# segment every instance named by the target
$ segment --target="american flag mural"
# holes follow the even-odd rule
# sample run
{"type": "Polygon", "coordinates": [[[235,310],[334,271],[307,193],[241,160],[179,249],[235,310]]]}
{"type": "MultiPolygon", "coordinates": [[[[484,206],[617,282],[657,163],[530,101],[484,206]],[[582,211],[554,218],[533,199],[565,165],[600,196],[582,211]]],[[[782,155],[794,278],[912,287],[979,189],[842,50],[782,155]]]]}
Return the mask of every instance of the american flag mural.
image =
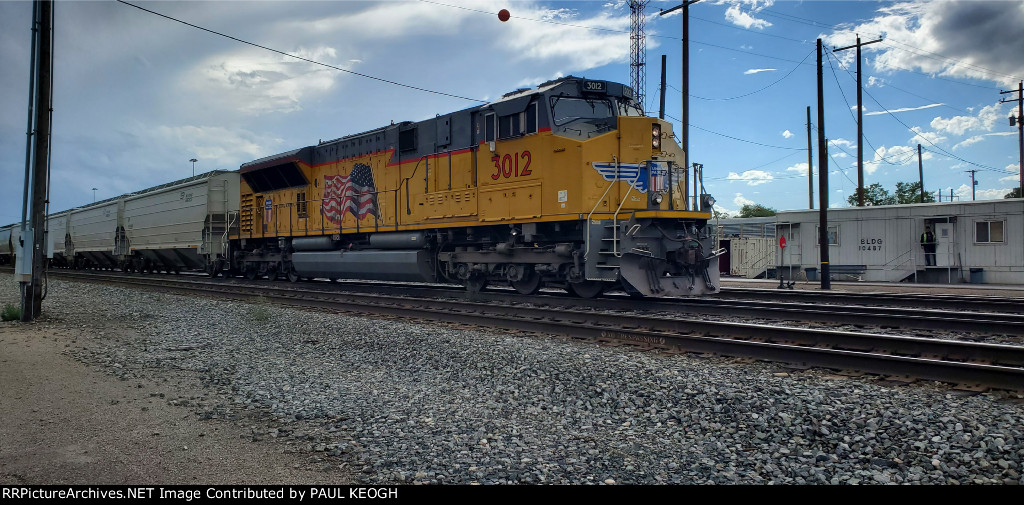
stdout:
{"type": "Polygon", "coordinates": [[[347,176],[324,176],[324,192],[321,211],[324,217],[333,224],[340,225],[345,213],[350,213],[358,219],[362,219],[368,215],[378,216],[376,191],[371,166],[363,164],[357,164],[347,176]]]}

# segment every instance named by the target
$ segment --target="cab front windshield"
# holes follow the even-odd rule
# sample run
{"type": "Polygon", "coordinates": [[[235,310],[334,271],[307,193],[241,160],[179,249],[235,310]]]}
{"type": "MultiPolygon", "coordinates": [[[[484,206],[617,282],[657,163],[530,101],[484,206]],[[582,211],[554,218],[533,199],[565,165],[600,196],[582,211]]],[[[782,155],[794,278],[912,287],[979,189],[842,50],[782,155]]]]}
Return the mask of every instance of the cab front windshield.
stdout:
{"type": "Polygon", "coordinates": [[[590,120],[611,118],[617,115],[610,101],[603,99],[596,99],[565,97],[551,97],[552,111],[552,116],[555,126],[563,126],[573,122],[590,120]]]}

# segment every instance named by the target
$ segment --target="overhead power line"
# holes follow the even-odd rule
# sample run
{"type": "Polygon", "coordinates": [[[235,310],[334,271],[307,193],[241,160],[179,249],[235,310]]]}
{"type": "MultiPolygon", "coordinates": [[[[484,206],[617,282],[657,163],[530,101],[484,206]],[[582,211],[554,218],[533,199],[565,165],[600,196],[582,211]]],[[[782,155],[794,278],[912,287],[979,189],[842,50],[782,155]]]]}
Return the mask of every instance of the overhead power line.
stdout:
{"type": "Polygon", "coordinates": [[[393,85],[453,98],[482,103],[487,103],[487,101],[429,89],[402,83],[346,69],[300,56],[248,41],[210,29],[187,22],[122,0],[116,0],[120,3],[175,22],[248,45],[296,59],[304,61],[361,77],[393,85]]]}
{"type": "MultiPolygon", "coordinates": [[[[806,151],[806,148],[802,147],[798,148],[783,146],[779,146],[762,143],[755,141],[740,138],[732,136],[700,127],[691,123],[690,126],[709,133],[738,141],[762,146],[771,148],[801,151],[806,151]]],[[[670,115],[666,114],[666,116],[675,121],[681,122],[681,120],[670,115]]]]}

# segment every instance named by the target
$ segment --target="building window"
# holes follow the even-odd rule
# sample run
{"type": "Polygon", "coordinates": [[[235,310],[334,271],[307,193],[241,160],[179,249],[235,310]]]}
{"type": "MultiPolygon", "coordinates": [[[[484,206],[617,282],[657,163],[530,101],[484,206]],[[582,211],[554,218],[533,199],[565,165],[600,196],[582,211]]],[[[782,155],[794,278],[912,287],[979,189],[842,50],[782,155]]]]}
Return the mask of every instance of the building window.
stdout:
{"type": "Polygon", "coordinates": [[[306,196],[305,192],[298,192],[296,196],[296,202],[297,216],[300,218],[304,218],[308,217],[307,210],[307,203],[306,196]]]}
{"type": "MultiPolygon", "coordinates": [[[[838,246],[839,242],[838,225],[832,225],[827,228],[828,245],[833,245],[838,246]]],[[[820,225],[816,229],[816,236],[820,236],[820,225]]],[[[816,243],[820,243],[820,241],[816,239],[816,243]]]]}
{"type": "Polygon", "coordinates": [[[976,232],[975,243],[1004,243],[1004,221],[978,221],[976,224],[976,232]]]}

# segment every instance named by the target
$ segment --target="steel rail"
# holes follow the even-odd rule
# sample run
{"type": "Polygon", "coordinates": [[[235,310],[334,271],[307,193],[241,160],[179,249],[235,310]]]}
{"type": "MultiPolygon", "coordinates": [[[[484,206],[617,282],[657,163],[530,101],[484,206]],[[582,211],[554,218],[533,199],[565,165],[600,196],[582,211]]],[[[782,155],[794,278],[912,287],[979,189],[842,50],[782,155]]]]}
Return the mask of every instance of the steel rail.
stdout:
{"type": "MultiPolygon", "coordinates": [[[[958,310],[856,305],[832,305],[816,299],[798,296],[804,302],[735,299],[713,296],[702,298],[635,299],[623,294],[591,299],[583,299],[553,290],[541,292],[530,297],[515,293],[510,289],[494,289],[474,294],[467,293],[463,288],[455,286],[401,283],[376,283],[360,281],[347,281],[341,284],[309,283],[302,285],[308,289],[325,290],[351,290],[389,295],[422,296],[443,296],[510,303],[530,303],[561,307],[587,307],[611,310],[631,310],[644,313],[657,312],[750,317],[805,322],[834,323],[860,327],[903,328],[968,332],[981,335],[1007,335],[1024,336],[1024,314],[968,311],[958,310]]],[[[771,290],[753,290],[759,296],[771,295],[786,298],[789,294],[771,290]]],[[[194,276],[195,282],[225,282],[194,276]]],[[[87,275],[117,275],[92,273],[87,275]]]]}

